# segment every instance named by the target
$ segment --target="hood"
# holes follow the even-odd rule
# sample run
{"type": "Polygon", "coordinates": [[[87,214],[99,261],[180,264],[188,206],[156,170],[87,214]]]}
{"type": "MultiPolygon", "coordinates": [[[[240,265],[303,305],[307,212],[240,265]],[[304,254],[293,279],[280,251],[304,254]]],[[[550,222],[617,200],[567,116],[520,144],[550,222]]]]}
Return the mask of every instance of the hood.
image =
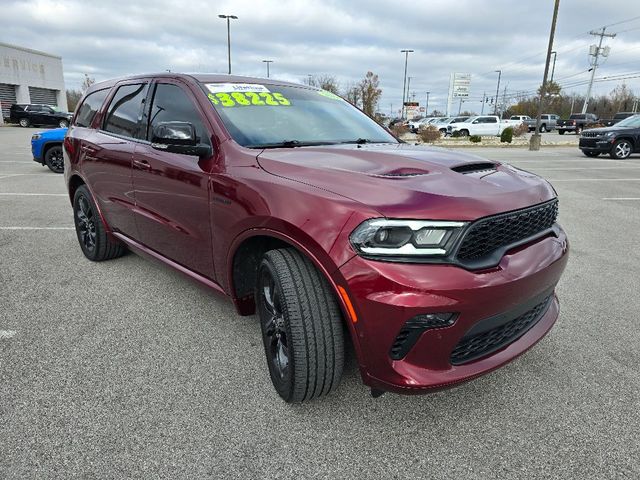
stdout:
{"type": "Polygon", "coordinates": [[[587,132],[596,134],[597,135],[604,135],[609,132],[619,132],[622,130],[629,128],[634,128],[632,127],[626,127],[622,126],[612,125],[613,126],[606,127],[592,128],[584,130],[583,133],[587,132]]]}
{"type": "Polygon", "coordinates": [[[439,148],[415,146],[406,144],[374,144],[370,145],[344,145],[263,150],[257,157],[260,166],[269,173],[333,192],[376,209],[381,215],[392,218],[471,220],[488,215],[527,207],[555,197],[555,192],[549,183],[534,174],[472,155],[454,152],[439,148]]]}
{"type": "Polygon", "coordinates": [[[57,128],[55,129],[51,129],[39,132],[38,132],[41,136],[41,138],[46,138],[63,139],[65,136],[68,129],[69,128],[57,128]]]}

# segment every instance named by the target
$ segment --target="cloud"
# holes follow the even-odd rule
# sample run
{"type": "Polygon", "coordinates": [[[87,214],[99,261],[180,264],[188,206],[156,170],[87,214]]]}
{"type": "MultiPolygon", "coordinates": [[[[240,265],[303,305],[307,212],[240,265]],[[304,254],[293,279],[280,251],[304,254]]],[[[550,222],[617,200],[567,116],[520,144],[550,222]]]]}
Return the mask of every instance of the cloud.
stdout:
{"type": "MultiPolygon", "coordinates": [[[[81,1],[4,0],[0,40],[63,56],[66,83],[69,88],[78,88],[86,72],[99,80],[130,74],[158,71],[227,72],[227,23],[217,17],[219,13],[234,14],[240,18],[231,22],[233,72],[244,75],[265,76],[264,59],[271,59],[272,77],[301,81],[309,74],[332,74],[345,86],[360,79],[369,69],[378,74],[383,92],[381,111],[399,108],[402,95],[404,57],[399,51],[406,47],[416,51],[409,56],[411,91],[421,103],[430,90],[430,108],[445,108],[450,72],[472,73],[471,98],[463,107],[479,111],[482,94],[495,95],[497,68],[502,70],[501,96],[506,86],[508,96],[518,92],[532,92],[541,84],[553,2],[514,2],[506,0],[413,2],[280,0],[238,0],[213,3],[197,0],[186,2],[159,0],[85,2],[81,1]]],[[[601,4],[568,0],[561,3],[554,48],[558,53],[554,77],[570,91],[583,94],[587,88],[581,82],[588,79],[588,47],[597,40],[587,32],[606,24],[624,20],[620,12],[628,12],[628,1],[611,0],[604,10],[601,4]]],[[[608,27],[611,32],[622,32],[615,38],[604,41],[611,47],[611,54],[598,72],[598,76],[637,72],[640,61],[640,19],[608,27]]],[[[595,84],[594,93],[609,92],[617,82],[604,82],[595,84]]],[[[640,91],[640,79],[628,79],[630,88],[640,91]]]]}

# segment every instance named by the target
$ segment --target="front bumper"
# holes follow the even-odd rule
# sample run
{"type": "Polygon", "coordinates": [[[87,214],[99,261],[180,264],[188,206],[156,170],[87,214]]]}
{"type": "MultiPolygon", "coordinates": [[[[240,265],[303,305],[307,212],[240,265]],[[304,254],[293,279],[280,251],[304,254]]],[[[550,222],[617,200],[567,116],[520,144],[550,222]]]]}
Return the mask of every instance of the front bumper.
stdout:
{"type": "Polygon", "coordinates": [[[482,271],[469,271],[453,265],[429,264],[405,264],[367,260],[356,256],[339,269],[348,284],[350,296],[359,318],[354,328],[359,347],[361,369],[365,383],[373,388],[407,394],[424,393],[451,387],[489,372],[507,363],[533,346],[548,332],[558,317],[558,302],[553,291],[565,267],[568,257],[568,245],[565,233],[558,228],[558,236],[551,235],[508,252],[497,267],[482,271]],[[484,320],[495,318],[513,318],[512,312],[518,312],[544,296],[548,302],[534,323],[522,335],[481,357],[462,363],[452,362],[452,353],[470,330],[484,320]],[[454,325],[424,331],[406,355],[397,361],[391,358],[390,351],[401,329],[408,320],[421,314],[453,312],[457,315],[454,325]]]}
{"type": "Polygon", "coordinates": [[[612,146],[613,140],[608,140],[600,138],[587,138],[581,137],[579,141],[579,149],[585,151],[602,153],[606,153],[610,152],[612,146]]]}

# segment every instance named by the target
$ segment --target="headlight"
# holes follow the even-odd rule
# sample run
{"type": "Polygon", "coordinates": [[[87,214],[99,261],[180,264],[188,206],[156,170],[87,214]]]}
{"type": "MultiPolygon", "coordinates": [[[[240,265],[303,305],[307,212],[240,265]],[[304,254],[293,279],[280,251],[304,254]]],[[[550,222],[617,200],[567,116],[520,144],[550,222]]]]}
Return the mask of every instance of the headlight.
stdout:
{"type": "Polygon", "coordinates": [[[465,225],[465,222],[409,220],[394,220],[379,218],[365,221],[356,228],[350,236],[350,240],[356,251],[366,256],[391,257],[427,257],[434,256],[439,257],[446,256],[465,225]]]}
{"type": "Polygon", "coordinates": [[[610,138],[608,139],[615,137],[616,133],[614,132],[608,132],[605,134],[605,138],[610,138]]]}
{"type": "Polygon", "coordinates": [[[41,134],[33,134],[31,138],[32,141],[37,140],[41,138],[41,134]]]}

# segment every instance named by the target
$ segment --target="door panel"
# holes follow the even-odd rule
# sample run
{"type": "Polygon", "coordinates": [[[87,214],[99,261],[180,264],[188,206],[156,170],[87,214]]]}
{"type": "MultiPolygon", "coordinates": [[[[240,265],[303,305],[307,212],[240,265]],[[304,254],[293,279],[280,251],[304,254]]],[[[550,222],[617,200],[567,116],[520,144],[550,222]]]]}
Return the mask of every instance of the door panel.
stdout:
{"type": "Polygon", "coordinates": [[[133,212],[135,205],[131,174],[131,166],[135,144],[131,141],[118,138],[92,129],[77,129],[82,130],[87,134],[82,139],[80,145],[80,156],[82,163],[82,170],[96,200],[101,209],[106,221],[112,229],[134,238],[138,237],[133,212]]]}
{"type": "MultiPolygon", "coordinates": [[[[198,157],[172,153],[154,149],[150,143],[139,143],[135,149],[133,163],[133,183],[135,188],[136,210],[136,222],[141,242],[150,248],[193,271],[214,279],[209,197],[209,173],[201,167],[209,163],[205,160],[199,160],[198,157]]],[[[211,134],[207,128],[190,92],[180,84],[168,82],[155,85],[149,112],[149,141],[153,127],[163,122],[188,122],[193,125],[201,143],[211,144],[211,134]]]]}
{"type": "Polygon", "coordinates": [[[211,229],[209,219],[209,202],[208,187],[209,175],[200,168],[198,157],[169,153],[156,150],[147,144],[137,144],[134,153],[133,180],[135,186],[136,220],[140,241],[148,247],[192,270],[208,277],[212,277],[211,229]]]}

